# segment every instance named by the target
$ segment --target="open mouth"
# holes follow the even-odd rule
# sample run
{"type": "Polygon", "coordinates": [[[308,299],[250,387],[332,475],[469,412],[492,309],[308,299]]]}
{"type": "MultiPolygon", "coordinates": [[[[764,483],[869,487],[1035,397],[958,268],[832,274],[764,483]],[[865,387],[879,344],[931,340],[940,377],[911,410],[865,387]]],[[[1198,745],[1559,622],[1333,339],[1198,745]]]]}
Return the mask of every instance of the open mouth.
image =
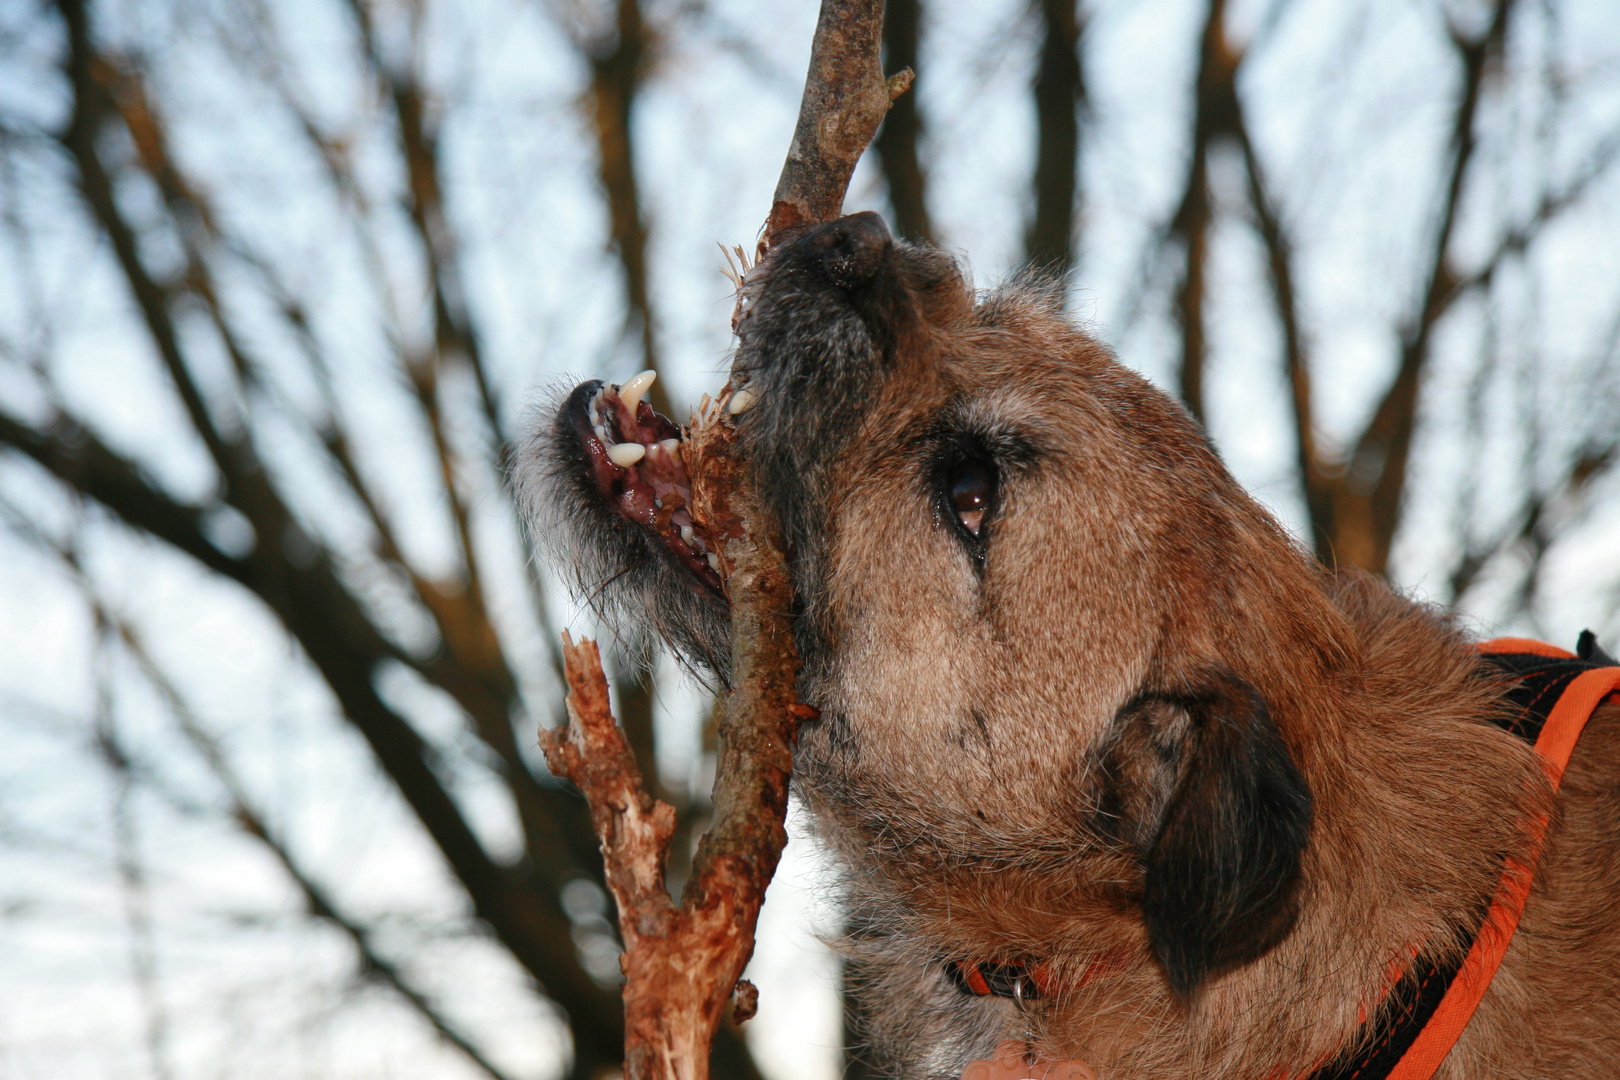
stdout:
{"type": "Polygon", "coordinates": [[[682,429],[642,399],[657,376],[648,370],[619,386],[595,380],[581,384],[571,393],[566,410],[600,496],[622,517],[649,530],[694,577],[717,596],[724,596],[717,557],[690,513],[691,487],[680,453],[682,429]]]}

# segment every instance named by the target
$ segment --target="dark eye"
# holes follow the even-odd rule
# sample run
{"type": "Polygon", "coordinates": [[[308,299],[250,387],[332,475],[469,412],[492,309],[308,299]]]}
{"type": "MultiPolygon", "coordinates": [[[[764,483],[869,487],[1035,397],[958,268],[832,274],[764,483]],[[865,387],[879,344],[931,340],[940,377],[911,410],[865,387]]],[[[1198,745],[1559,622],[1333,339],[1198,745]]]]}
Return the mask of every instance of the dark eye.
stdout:
{"type": "Polygon", "coordinates": [[[946,494],[949,504],[961,525],[975,537],[979,537],[987,514],[993,509],[997,485],[997,475],[994,466],[982,460],[967,460],[951,468],[947,478],[946,494]]]}

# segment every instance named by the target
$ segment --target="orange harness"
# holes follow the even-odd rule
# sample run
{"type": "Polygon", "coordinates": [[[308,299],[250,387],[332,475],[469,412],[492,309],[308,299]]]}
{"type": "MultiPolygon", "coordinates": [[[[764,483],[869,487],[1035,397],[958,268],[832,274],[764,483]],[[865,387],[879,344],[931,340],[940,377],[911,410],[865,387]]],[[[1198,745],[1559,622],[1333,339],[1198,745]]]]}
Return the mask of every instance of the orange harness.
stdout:
{"type": "MultiPolygon", "coordinates": [[[[1392,988],[1351,1048],[1311,1073],[1306,1080],[1429,1080],[1457,1041],[1486,992],[1510,944],[1526,902],[1547,819],[1531,822],[1534,845],[1525,862],[1509,860],[1489,910],[1485,911],[1463,960],[1445,962],[1419,956],[1392,988]]],[[[1477,646],[1492,665],[1514,681],[1506,696],[1520,711],[1501,723],[1506,730],[1532,744],[1543,762],[1555,791],[1588,718],[1603,700],[1620,689],[1620,667],[1600,651],[1588,631],[1582,635],[1577,654],[1530,639],[1500,638],[1477,646]]],[[[1059,993],[1043,962],[961,960],[948,962],[945,969],[962,991],[977,995],[1031,999],[1059,993]]],[[[1115,956],[1103,956],[1087,968],[1081,982],[1123,966],[1115,956]]],[[[1080,1069],[1081,1063],[1057,1063],[1080,1069]]]]}
{"type": "MultiPolygon", "coordinates": [[[[1535,843],[1525,862],[1509,860],[1493,900],[1461,964],[1437,964],[1419,959],[1381,1005],[1371,1027],[1372,1037],[1358,1040],[1356,1048],[1312,1073],[1309,1080],[1429,1080],[1460,1037],[1485,994],[1510,945],[1530,891],[1533,872],[1547,822],[1545,815],[1530,824],[1535,843]]],[[[1578,654],[1530,639],[1502,638],[1480,644],[1479,651],[1515,682],[1506,695],[1521,710],[1502,726],[1534,746],[1556,791],[1584,725],[1601,702],[1620,688],[1620,668],[1598,650],[1589,632],[1582,635],[1578,654]]]]}

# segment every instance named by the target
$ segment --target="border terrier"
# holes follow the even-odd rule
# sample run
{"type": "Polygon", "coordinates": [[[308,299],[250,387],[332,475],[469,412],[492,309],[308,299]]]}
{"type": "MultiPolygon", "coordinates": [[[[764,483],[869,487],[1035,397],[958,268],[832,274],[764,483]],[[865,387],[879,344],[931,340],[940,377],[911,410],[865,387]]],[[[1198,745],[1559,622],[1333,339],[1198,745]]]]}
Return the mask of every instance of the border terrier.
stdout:
{"type": "MultiPolygon", "coordinates": [[[[843,871],[850,933],[843,945],[864,1054],[888,1076],[958,1078],[1016,1042],[1015,1077],[1056,1063],[1099,1078],[1278,1080],[1312,1076],[1609,1077],[1620,1049],[1620,703],[1598,705],[1562,777],[1514,727],[1526,714],[1516,673],[1491,663],[1447,614],[1403,598],[1369,575],[1324,570],[1233,480],[1190,415],[1065,319],[1060,287],[1028,276],[978,296],[949,255],[894,240],[876,214],[855,214],[778,245],[741,286],[730,405],[751,470],[779,525],[796,587],[801,699],[821,713],[799,730],[793,787],[843,871]],[[1432,1012],[1458,1031],[1436,1051],[1430,1028],[1404,1029],[1432,1012]],[[1470,966],[1481,949],[1499,955],[1494,980],[1470,966]],[[1478,1003],[1435,1013],[1437,989],[1478,1003]]],[[[680,428],[642,402],[649,375],[621,386],[585,382],[535,431],[519,465],[531,530],[611,623],[648,629],[722,685],[728,677],[727,602],[701,522],[691,520],[680,428]]],[[[1561,653],[1574,675],[1596,667],[1561,653]]]]}

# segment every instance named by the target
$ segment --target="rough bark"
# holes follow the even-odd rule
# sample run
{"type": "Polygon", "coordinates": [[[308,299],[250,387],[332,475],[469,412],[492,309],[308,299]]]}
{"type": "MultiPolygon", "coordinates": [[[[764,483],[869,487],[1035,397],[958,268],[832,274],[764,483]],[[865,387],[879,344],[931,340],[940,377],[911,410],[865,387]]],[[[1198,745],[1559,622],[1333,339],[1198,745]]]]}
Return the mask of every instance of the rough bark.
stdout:
{"type": "MultiPolygon", "coordinates": [[[[714,822],[702,841],[679,906],[670,897],[664,884],[669,842],[675,831],[675,810],[649,794],[628,743],[609,711],[607,686],[594,643],[565,640],[569,725],[543,733],[542,744],[553,772],[576,783],[586,795],[603,849],[608,885],[617,906],[623,951],[626,1075],[633,1080],[704,1080],[709,1074],[710,1044],[753,949],[753,934],[766,887],[786,842],[785,817],[795,716],[793,694],[797,663],[785,614],[791,607],[790,582],[774,544],[755,545],[744,537],[770,536],[756,509],[743,509],[739,516],[743,534],[724,542],[731,569],[726,586],[733,602],[735,687],[720,723],[714,822]]],[[[733,511],[748,498],[733,491],[733,511]]]]}
{"type": "Polygon", "coordinates": [[[880,60],[883,6],[870,0],[824,0],[819,15],[797,126],[777,186],[761,246],[762,252],[784,232],[835,219],[841,214],[843,198],[854,168],[887,112],[890,103],[908,88],[914,75],[908,69],[884,80],[880,60]]]}
{"type": "Polygon", "coordinates": [[[753,949],[758,913],[786,841],[785,820],[794,728],[806,709],[794,702],[797,662],[790,619],[792,586],[770,521],[748,484],[746,466],[735,451],[724,410],[705,402],[683,450],[693,482],[693,514],[717,537],[732,614],[733,687],[720,718],[712,824],[701,840],[679,906],[666,891],[667,852],[677,824],[674,808],[650,795],[625,734],[613,718],[595,644],[564,639],[569,724],[541,734],[551,771],[577,784],[587,797],[602,846],[608,886],[616,903],[623,945],[626,1074],[632,1080],[703,1080],[709,1075],[710,1047],[734,989],[739,992],[738,1018],[750,1016],[758,993],[738,983],[753,949]]]}
{"type": "MultiPolygon", "coordinates": [[[[791,627],[792,585],[771,518],[755,491],[724,402],[701,405],[681,450],[692,485],[692,512],[715,540],[732,617],[732,688],[720,719],[712,824],[701,840],[679,906],[666,888],[669,845],[676,828],[675,810],[651,795],[623,729],[614,722],[595,644],[564,642],[569,723],[541,735],[551,771],[579,785],[591,807],[623,938],[626,1073],[630,1080],[706,1080],[711,1046],[726,1003],[737,992],[739,1019],[753,1012],[758,993],[738,982],[753,949],[753,933],[768,884],[786,843],[785,820],[794,725],[812,711],[794,701],[798,663],[791,627]]],[[[838,217],[850,175],[894,97],[909,85],[910,72],[885,82],[878,57],[883,12],[877,1],[827,0],[821,9],[799,121],[760,245],[760,254],[800,229],[838,217]]]]}

